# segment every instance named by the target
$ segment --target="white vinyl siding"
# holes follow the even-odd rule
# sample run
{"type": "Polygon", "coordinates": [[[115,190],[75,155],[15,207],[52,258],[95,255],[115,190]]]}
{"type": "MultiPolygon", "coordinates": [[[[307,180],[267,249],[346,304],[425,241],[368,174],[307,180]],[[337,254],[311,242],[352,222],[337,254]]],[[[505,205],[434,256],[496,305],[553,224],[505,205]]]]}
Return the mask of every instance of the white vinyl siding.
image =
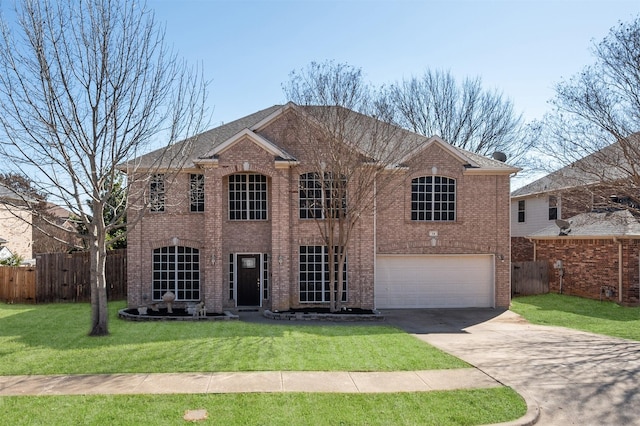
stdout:
{"type": "MultiPolygon", "coordinates": [[[[518,222],[518,200],[511,200],[511,237],[525,237],[531,234],[547,227],[555,224],[555,221],[549,219],[549,204],[547,195],[543,195],[539,197],[526,198],[526,222],[518,222]]],[[[559,219],[561,216],[561,201],[558,196],[557,203],[557,213],[559,219]]]]}

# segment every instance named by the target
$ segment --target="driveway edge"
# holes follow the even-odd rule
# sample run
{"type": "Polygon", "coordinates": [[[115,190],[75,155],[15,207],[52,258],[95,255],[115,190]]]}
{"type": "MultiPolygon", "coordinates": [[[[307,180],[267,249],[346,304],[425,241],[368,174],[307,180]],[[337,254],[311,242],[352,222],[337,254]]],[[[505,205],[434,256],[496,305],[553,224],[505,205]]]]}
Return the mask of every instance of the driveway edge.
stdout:
{"type": "Polygon", "coordinates": [[[531,426],[535,424],[539,421],[540,415],[540,410],[539,406],[534,398],[527,394],[523,392],[517,392],[525,401],[527,405],[527,411],[525,415],[518,419],[512,421],[487,425],[484,426],[531,426]]]}

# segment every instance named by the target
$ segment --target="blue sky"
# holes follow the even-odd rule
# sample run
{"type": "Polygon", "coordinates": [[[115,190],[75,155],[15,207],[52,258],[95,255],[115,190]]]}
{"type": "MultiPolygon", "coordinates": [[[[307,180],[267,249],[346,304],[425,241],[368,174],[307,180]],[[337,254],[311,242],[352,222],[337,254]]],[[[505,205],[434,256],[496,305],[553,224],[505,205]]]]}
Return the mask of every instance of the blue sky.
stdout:
{"type": "Polygon", "coordinates": [[[474,0],[426,1],[392,0],[238,0],[148,0],[148,6],[154,9],[158,21],[166,25],[166,38],[189,62],[202,65],[207,79],[211,80],[209,104],[213,110],[211,122],[212,126],[233,120],[285,100],[280,84],[286,81],[291,70],[302,68],[310,62],[331,59],[362,68],[367,79],[377,85],[393,82],[422,73],[426,68],[450,70],[459,80],[467,76],[480,76],[486,89],[497,89],[514,102],[515,108],[529,120],[540,118],[548,108],[547,102],[553,95],[553,84],[578,72],[593,60],[589,50],[593,41],[599,41],[620,21],[629,21],[640,16],[640,2],[623,0],[582,1],[574,0],[474,0]]]}

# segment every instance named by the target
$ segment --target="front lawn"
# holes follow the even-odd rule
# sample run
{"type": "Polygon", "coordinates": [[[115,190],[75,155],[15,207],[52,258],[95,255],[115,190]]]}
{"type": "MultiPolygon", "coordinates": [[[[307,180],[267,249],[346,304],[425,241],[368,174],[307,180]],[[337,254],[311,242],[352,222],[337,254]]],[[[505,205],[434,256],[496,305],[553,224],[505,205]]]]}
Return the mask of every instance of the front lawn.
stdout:
{"type": "Polygon", "coordinates": [[[0,375],[43,374],[138,373],[242,371],[390,371],[439,369],[469,367],[465,363],[393,327],[369,324],[312,326],[302,323],[253,324],[240,321],[211,321],[189,322],[175,321],[131,322],[117,319],[117,311],[124,307],[124,302],[111,302],[110,307],[110,337],[88,337],[90,309],[89,304],[0,305],[0,375]]]}
{"type": "Polygon", "coordinates": [[[182,395],[118,395],[7,397],[0,398],[0,416],[4,424],[62,426],[73,424],[94,425],[185,425],[183,417],[186,410],[207,409],[208,419],[197,424],[226,425],[436,425],[476,425],[501,422],[515,419],[525,415],[526,404],[512,389],[500,388],[436,392],[381,394],[332,394],[310,393],[182,395]]]}
{"type": "MultiPolygon", "coordinates": [[[[123,302],[110,303],[110,337],[88,337],[90,308],[89,304],[0,305],[0,375],[239,371],[376,371],[417,370],[468,367],[465,363],[393,327],[370,324],[312,326],[304,323],[253,324],[240,321],[188,322],[129,322],[117,319],[117,311],[124,306],[123,302]]],[[[186,410],[207,409],[208,419],[202,424],[256,425],[306,424],[329,425],[377,425],[400,424],[441,425],[475,425],[508,421],[526,414],[526,402],[509,387],[436,392],[367,394],[313,393],[258,393],[236,394],[158,395],[13,396],[0,398],[0,423],[16,425],[123,425],[140,424],[181,425],[186,410]]]]}
{"type": "Polygon", "coordinates": [[[519,314],[532,323],[546,325],[561,326],[589,332],[640,341],[640,307],[624,307],[612,302],[592,300],[578,297],[555,294],[548,294],[544,295],[516,297],[512,301],[511,310],[519,314]]]}

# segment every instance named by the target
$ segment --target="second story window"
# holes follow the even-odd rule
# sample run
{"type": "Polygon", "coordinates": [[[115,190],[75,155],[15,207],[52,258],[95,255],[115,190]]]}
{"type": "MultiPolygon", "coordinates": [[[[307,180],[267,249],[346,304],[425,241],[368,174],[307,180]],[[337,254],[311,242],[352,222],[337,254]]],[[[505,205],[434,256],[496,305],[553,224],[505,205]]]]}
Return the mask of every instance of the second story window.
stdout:
{"type": "Polygon", "coordinates": [[[411,194],[411,220],[416,221],[456,221],[456,183],[455,179],[439,176],[424,176],[412,179],[411,194]]]}
{"type": "Polygon", "coordinates": [[[519,200],[518,203],[518,222],[520,223],[524,223],[525,221],[525,209],[526,205],[525,204],[525,200],[519,200]]]}
{"type": "Polygon", "coordinates": [[[190,174],[190,212],[204,212],[204,175],[200,174],[190,174]]]}
{"type": "Polygon", "coordinates": [[[229,176],[229,185],[228,189],[229,205],[229,220],[267,220],[267,180],[266,176],[258,174],[236,174],[229,176]]]}
{"type": "Polygon", "coordinates": [[[345,178],[339,179],[334,179],[330,173],[325,173],[321,180],[319,173],[307,173],[300,175],[299,181],[299,215],[300,219],[322,219],[328,217],[332,217],[336,218],[342,216],[346,213],[346,194],[347,184],[345,178]]]}
{"type": "Polygon", "coordinates": [[[553,195],[552,195],[548,197],[548,205],[549,209],[548,214],[548,219],[550,220],[554,220],[558,219],[558,206],[557,197],[553,195]]]}
{"type": "Polygon", "coordinates": [[[165,178],[164,174],[153,174],[149,182],[149,203],[151,212],[165,212],[165,178]]]}

